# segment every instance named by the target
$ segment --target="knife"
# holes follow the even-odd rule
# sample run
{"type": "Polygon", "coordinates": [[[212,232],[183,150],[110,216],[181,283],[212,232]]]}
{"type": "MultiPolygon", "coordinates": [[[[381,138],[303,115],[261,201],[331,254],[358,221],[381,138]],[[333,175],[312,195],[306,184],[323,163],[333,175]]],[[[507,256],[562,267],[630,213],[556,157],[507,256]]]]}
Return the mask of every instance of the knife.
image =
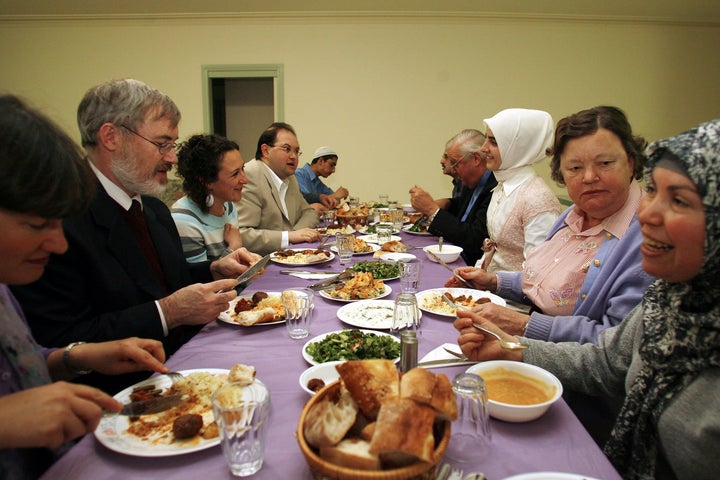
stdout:
{"type": "Polygon", "coordinates": [[[440,258],[436,254],[429,250],[426,250],[426,253],[436,260],[440,264],[451,272],[452,272],[453,276],[459,280],[465,285],[469,288],[476,289],[472,284],[457,274],[453,268],[451,267],[440,258]]]}
{"type": "Polygon", "coordinates": [[[340,272],[321,270],[301,270],[291,269],[289,270],[280,270],[279,273],[284,274],[292,274],[296,273],[309,274],[319,274],[338,275],[344,272],[340,272]]]}
{"type": "Polygon", "coordinates": [[[120,415],[133,416],[137,416],[158,413],[178,405],[187,400],[187,397],[183,394],[172,395],[160,397],[128,403],[124,405],[122,409],[117,413],[120,415]]]}
{"type": "Polygon", "coordinates": [[[474,361],[459,359],[454,359],[450,358],[448,359],[444,359],[432,360],[418,363],[417,367],[434,366],[451,366],[466,365],[470,365],[478,363],[474,361]]]}
{"type": "MultiPolygon", "coordinates": [[[[242,284],[248,282],[264,268],[270,259],[272,254],[268,254],[263,257],[257,262],[251,266],[236,279],[238,283],[234,289],[238,288],[242,284]]],[[[222,290],[216,293],[222,293],[232,290],[227,288],[226,290],[222,290]]]]}
{"type": "Polygon", "coordinates": [[[335,286],[343,281],[348,279],[354,277],[356,272],[349,268],[335,276],[330,278],[306,287],[316,291],[324,290],[335,286]]]}

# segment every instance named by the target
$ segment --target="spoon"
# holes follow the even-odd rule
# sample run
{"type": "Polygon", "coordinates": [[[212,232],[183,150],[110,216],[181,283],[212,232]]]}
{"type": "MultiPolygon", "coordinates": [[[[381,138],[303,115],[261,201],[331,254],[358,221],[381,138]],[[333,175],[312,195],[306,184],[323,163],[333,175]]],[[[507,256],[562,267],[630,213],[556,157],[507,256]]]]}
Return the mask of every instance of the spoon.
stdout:
{"type": "Polygon", "coordinates": [[[438,240],[438,252],[441,252],[442,250],[444,240],[442,236],[440,236],[438,240]]]}
{"type": "MultiPolygon", "coordinates": [[[[509,341],[504,339],[498,334],[474,322],[471,324],[477,329],[494,337],[499,341],[500,345],[503,349],[511,351],[516,350],[524,350],[529,346],[517,342],[509,341]]],[[[471,309],[462,305],[457,304],[450,298],[446,292],[442,296],[445,301],[452,307],[458,310],[464,310],[471,311],[471,309]]]]}

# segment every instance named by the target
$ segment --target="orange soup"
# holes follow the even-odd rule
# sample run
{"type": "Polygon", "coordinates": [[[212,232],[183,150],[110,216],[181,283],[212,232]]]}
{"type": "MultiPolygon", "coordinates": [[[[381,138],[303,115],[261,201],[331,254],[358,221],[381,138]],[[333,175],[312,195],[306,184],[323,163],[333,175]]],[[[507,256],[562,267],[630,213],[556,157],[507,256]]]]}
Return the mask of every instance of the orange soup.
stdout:
{"type": "Polygon", "coordinates": [[[504,369],[497,369],[483,374],[488,396],[491,400],[502,403],[518,405],[529,405],[543,403],[551,399],[553,393],[548,392],[549,388],[546,384],[536,379],[511,371],[504,369]]]}

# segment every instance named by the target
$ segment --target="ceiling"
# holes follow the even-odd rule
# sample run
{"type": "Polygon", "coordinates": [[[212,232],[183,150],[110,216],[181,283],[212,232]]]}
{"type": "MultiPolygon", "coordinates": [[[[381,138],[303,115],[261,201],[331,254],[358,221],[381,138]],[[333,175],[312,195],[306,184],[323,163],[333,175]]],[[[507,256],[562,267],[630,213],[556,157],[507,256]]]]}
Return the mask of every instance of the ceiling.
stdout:
{"type": "Polygon", "coordinates": [[[596,21],[620,21],[674,23],[720,26],[720,1],[714,0],[426,0],[260,0],[20,0],[0,0],[0,20],[28,20],[111,17],[117,18],[240,17],[256,17],[273,15],[288,16],[424,16],[565,19],[596,21]]]}

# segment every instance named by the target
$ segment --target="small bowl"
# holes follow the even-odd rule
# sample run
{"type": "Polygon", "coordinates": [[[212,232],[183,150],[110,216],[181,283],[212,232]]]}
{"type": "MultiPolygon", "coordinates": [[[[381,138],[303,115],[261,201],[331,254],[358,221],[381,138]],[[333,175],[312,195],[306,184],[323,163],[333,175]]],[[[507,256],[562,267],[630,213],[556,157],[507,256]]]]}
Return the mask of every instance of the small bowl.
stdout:
{"type": "Polygon", "coordinates": [[[452,245],[443,245],[442,250],[443,251],[439,251],[439,244],[423,247],[423,250],[431,261],[438,263],[432,256],[428,254],[428,250],[433,253],[442,260],[447,263],[451,263],[456,261],[459,257],[463,250],[463,248],[458,246],[452,245]]]}
{"type": "Polygon", "coordinates": [[[533,386],[539,387],[550,398],[544,402],[530,405],[519,405],[499,402],[488,398],[488,410],[491,417],[509,422],[520,423],[534,420],[546,413],[550,406],[562,396],[563,390],[561,382],[551,373],[539,367],[521,362],[498,360],[484,362],[474,365],[467,370],[468,373],[473,373],[483,377],[486,381],[490,378],[497,376],[503,376],[505,372],[516,373],[529,378],[533,386]]]}
{"type": "Polygon", "coordinates": [[[305,391],[311,395],[315,395],[316,392],[308,388],[308,382],[312,379],[316,378],[322,380],[327,385],[334,382],[339,379],[339,374],[335,367],[337,364],[344,363],[344,361],[332,361],[330,362],[322,363],[311,367],[307,369],[300,375],[299,380],[300,385],[305,391]]]}

